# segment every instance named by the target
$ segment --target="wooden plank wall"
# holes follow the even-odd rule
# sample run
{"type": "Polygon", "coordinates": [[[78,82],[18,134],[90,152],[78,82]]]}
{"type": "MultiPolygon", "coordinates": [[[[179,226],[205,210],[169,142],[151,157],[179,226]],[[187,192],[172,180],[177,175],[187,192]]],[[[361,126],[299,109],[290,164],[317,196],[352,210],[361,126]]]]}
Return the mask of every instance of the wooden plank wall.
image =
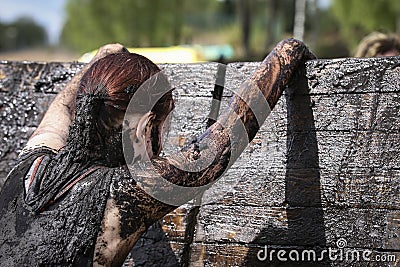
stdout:
{"type": "MultiPolygon", "coordinates": [[[[287,90],[257,135],[239,159],[218,183],[207,191],[199,201],[200,209],[191,203],[182,206],[154,225],[138,242],[125,262],[125,266],[317,266],[325,265],[340,266],[400,266],[400,131],[400,58],[352,59],[316,60],[307,62],[305,70],[287,90]],[[343,257],[335,260],[326,256],[324,261],[284,262],[278,260],[275,253],[271,259],[259,260],[265,251],[279,250],[294,251],[314,250],[318,252],[331,248],[344,252],[372,252],[370,259],[387,258],[388,262],[347,260],[343,257]]],[[[0,187],[13,164],[15,157],[39,122],[50,102],[82,65],[77,63],[0,62],[0,140],[0,187]]],[[[216,63],[181,65],[161,65],[175,88],[176,109],[172,115],[165,145],[165,154],[174,153],[204,130],[209,112],[218,67],[216,63]]],[[[259,63],[233,63],[228,65],[222,106],[226,106],[229,96],[255,69],[259,63]]]]}

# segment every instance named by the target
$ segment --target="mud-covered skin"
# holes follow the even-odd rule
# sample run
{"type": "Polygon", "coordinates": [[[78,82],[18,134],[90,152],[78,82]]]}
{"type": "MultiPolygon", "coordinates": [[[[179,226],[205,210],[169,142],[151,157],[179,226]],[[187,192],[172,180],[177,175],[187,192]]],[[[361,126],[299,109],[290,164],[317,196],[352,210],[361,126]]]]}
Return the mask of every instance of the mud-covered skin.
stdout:
{"type": "MultiPolygon", "coordinates": [[[[49,109],[38,128],[32,136],[19,159],[19,163],[10,173],[0,195],[0,266],[92,266],[95,244],[103,217],[115,168],[111,168],[122,154],[121,139],[121,129],[115,129],[116,133],[110,132],[110,138],[101,140],[96,131],[95,116],[103,102],[99,97],[86,95],[75,100],[75,95],[82,72],[75,77],[57,97],[49,109]],[[39,156],[43,159],[36,170],[30,175],[28,171],[39,156]],[[29,189],[24,193],[26,181],[30,184],[29,189]],[[58,122],[59,116],[63,116],[62,123],[58,122]],[[114,149],[108,148],[120,147],[119,153],[114,149]],[[78,179],[84,174],[83,180],[78,179]],[[69,187],[72,183],[76,186],[69,187]]],[[[109,53],[123,51],[121,44],[100,48],[97,59],[109,53]]]]}
{"type": "MultiPolygon", "coordinates": [[[[247,140],[232,143],[229,136],[239,118],[244,124],[248,140],[251,141],[266,118],[270,110],[255,115],[249,106],[256,107],[259,103],[259,89],[267,101],[270,108],[274,107],[285,88],[290,82],[298,67],[302,67],[304,62],[315,57],[302,42],[293,39],[289,39],[279,43],[248,81],[254,86],[243,86],[238,94],[247,98],[242,100],[239,96],[234,96],[231,101],[230,107],[236,114],[228,110],[220,116],[219,122],[212,125],[206,132],[190,145],[182,150],[182,152],[188,163],[214,156],[214,161],[205,169],[198,172],[192,172],[184,171],[186,162],[178,161],[179,157],[172,156],[167,158],[157,157],[146,163],[130,166],[131,176],[127,168],[120,169],[120,175],[114,177],[110,195],[112,204],[107,206],[114,209],[110,214],[117,217],[114,225],[105,225],[103,220],[102,230],[97,241],[98,247],[102,247],[95,257],[94,263],[103,266],[117,266],[122,264],[130,249],[145,230],[151,225],[176,207],[161,202],[148,195],[142,188],[155,186],[156,176],[161,176],[173,184],[188,187],[193,187],[193,190],[186,190],[184,195],[170,195],[175,203],[184,203],[202,192],[195,187],[209,184],[222,175],[226,170],[237,158],[247,145],[247,140]],[[111,246],[105,232],[111,232],[118,234],[118,241],[119,245],[111,246]],[[134,180],[145,181],[138,185],[134,180]],[[111,247],[110,250],[103,249],[107,246],[111,247]]],[[[170,188],[162,188],[167,192],[170,188]]]]}
{"type": "Polygon", "coordinates": [[[27,149],[19,159],[20,163],[11,172],[0,194],[0,266],[35,266],[39,265],[70,266],[83,266],[92,265],[95,244],[104,214],[112,180],[118,168],[112,168],[113,164],[122,153],[120,132],[111,136],[116,136],[116,140],[111,139],[106,142],[100,141],[95,130],[94,117],[98,109],[102,104],[101,99],[88,95],[78,98],[75,109],[76,117],[70,128],[66,147],[58,152],[42,147],[27,149]],[[94,167],[96,168],[66,192],[59,200],[55,200],[60,192],[94,167]],[[32,164],[39,156],[45,157],[32,177],[28,172],[32,164]],[[120,147],[120,153],[115,156],[115,149],[110,153],[103,146],[120,147]],[[25,180],[34,181],[26,193],[24,191],[25,180]],[[33,187],[38,180],[37,186],[33,187]]]}
{"type": "Polygon", "coordinates": [[[237,141],[232,145],[228,137],[239,118],[245,127],[247,133],[248,141],[251,141],[268,115],[269,110],[262,111],[254,114],[250,107],[257,108],[260,102],[259,95],[260,90],[268,103],[270,109],[273,109],[286,87],[290,82],[298,67],[303,67],[306,60],[314,59],[315,57],[302,42],[294,39],[288,39],[279,43],[271,53],[267,56],[248,81],[252,86],[244,86],[239,90],[238,94],[231,99],[229,109],[220,116],[219,123],[214,124],[200,137],[192,144],[184,149],[183,153],[189,161],[194,158],[198,160],[203,156],[209,155],[211,146],[215,149],[211,154],[215,153],[215,160],[208,168],[203,171],[195,173],[183,171],[182,163],[174,161],[172,158],[163,158],[159,157],[152,160],[153,165],[157,170],[159,174],[169,181],[175,184],[185,186],[199,186],[208,184],[217,178],[223,173],[228,166],[232,164],[246,147],[248,142],[237,141]],[[245,96],[244,100],[239,96],[245,96]],[[173,160],[173,166],[169,163],[173,160]],[[229,111],[234,109],[235,113],[229,111]],[[231,158],[231,162],[227,161],[231,158]]]}
{"type": "Polygon", "coordinates": [[[162,216],[170,212],[177,207],[171,206],[154,199],[141,189],[132,178],[132,176],[127,167],[120,167],[116,172],[112,181],[110,198],[108,201],[105,213],[112,216],[106,216],[103,220],[101,231],[97,240],[96,249],[94,257],[94,266],[121,266],[132,247],[144,232],[156,221],[162,218],[162,216]]]}
{"type": "Polygon", "coordinates": [[[40,155],[54,155],[41,149],[36,149],[27,155],[11,173],[4,186],[0,199],[0,266],[4,267],[21,266],[90,266],[93,258],[94,246],[101,222],[111,181],[115,170],[106,168],[96,171],[77,184],[63,200],[54,208],[40,213],[34,212],[28,204],[24,201],[23,182],[24,175],[29,168],[32,161],[40,155]]]}

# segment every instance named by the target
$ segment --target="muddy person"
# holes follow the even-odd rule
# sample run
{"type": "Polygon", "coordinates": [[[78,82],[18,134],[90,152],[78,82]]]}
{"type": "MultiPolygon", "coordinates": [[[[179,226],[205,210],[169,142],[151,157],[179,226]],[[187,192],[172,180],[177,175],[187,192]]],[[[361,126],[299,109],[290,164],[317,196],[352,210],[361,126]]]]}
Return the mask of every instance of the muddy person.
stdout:
{"type": "MultiPolygon", "coordinates": [[[[126,116],[127,109],[138,90],[148,80],[160,73],[159,67],[143,56],[131,53],[119,44],[106,45],[100,49],[94,59],[75,76],[62,92],[58,94],[18,158],[18,163],[9,175],[0,196],[0,266],[120,266],[135,243],[148,227],[181,204],[200,194],[201,190],[189,190],[187,194],[171,194],[172,201],[165,203],[154,197],[136,181],[147,181],[157,175],[173,185],[195,188],[214,182],[229,167],[253,138],[269,112],[275,105],[297,69],[313,56],[304,44],[294,39],[289,39],[279,43],[248,80],[247,86],[242,86],[231,100],[228,108],[212,126],[207,129],[199,138],[182,150],[181,154],[190,163],[212,155],[212,159],[208,166],[197,171],[190,171],[175,157],[160,157],[162,128],[163,124],[174,105],[171,89],[165,90],[150,109],[146,111],[146,103],[134,103],[135,111],[126,116]],[[152,164],[146,174],[146,166],[136,173],[134,167],[145,159],[152,164]],[[242,124],[245,136],[239,136],[233,128],[242,124]],[[123,144],[127,139],[130,153],[127,158],[123,152],[123,144]]],[[[149,100],[156,93],[154,89],[160,84],[169,87],[165,75],[159,75],[156,80],[157,86],[147,86],[149,100]]]]}

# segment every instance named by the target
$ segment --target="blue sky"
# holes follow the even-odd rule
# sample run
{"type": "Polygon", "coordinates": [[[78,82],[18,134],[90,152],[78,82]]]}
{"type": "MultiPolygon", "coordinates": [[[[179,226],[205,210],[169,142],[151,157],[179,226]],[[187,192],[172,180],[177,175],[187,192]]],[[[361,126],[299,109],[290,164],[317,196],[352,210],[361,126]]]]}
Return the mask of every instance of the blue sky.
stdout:
{"type": "Polygon", "coordinates": [[[46,28],[49,38],[50,42],[53,44],[57,42],[65,19],[64,8],[67,0],[0,0],[0,22],[12,22],[17,18],[23,16],[28,16],[33,18],[37,23],[46,28]]]}
{"type": "MultiPolygon", "coordinates": [[[[17,18],[23,16],[28,16],[33,18],[37,23],[46,28],[49,37],[50,43],[54,44],[57,43],[59,37],[62,29],[65,18],[64,7],[67,1],[68,0],[0,0],[0,22],[12,22],[17,18]]],[[[321,7],[326,8],[332,0],[318,0],[321,7]]],[[[187,0],[192,1],[194,0],[187,0]]]]}
{"type": "Polygon", "coordinates": [[[317,0],[320,7],[325,9],[329,7],[332,0],[317,0]]]}

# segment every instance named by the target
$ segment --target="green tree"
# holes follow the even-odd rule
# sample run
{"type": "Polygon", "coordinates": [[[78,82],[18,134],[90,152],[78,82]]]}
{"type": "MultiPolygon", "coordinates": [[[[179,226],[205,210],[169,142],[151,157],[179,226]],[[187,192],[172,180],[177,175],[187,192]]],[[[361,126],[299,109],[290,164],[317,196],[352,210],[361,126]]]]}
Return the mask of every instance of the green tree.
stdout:
{"type": "MultiPolygon", "coordinates": [[[[96,48],[105,43],[114,42],[119,42],[127,46],[133,47],[148,46],[162,46],[179,44],[186,38],[184,30],[184,25],[186,21],[190,22],[194,14],[207,10],[217,1],[213,0],[198,0],[194,1],[180,0],[120,0],[116,1],[100,0],[69,0],[66,7],[67,19],[62,34],[62,42],[82,52],[96,48]]],[[[205,25],[203,19],[199,24],[205,25]]]]}
{"type": "Polygon", "coordinates": [[[44,28],[36,23],[32,18],[26,17],[21,17],[14,22],[6,24],[0,23],[0,51],[9,50],[13,50],[44,45],[47,43],[47,34],[44,28]]]}
{"type": "Polygon", "coordinates": [[[373,31],[388,31],[392,32],[396,31],[400,31],[396,26],[398,24],[400,13],[400,0],[375,0],[371,1],[359,0],[334,0],[332,6],[332,11],[340,26],[340,34],[352,50],[364,36],[373,31]]]}
{"type": "Polygon", "coordinates": [[[183,12],[185,5],[185,1],[181,0],[173,0],[169,1],[159,0],[121,0],[117,1],[99,0],[69,0],[66,7],[67,20],[62,33],[62,42],[80,51],[85,51],[93,49],[105,43],[114,42],[119,42],[129,46],[158,46],[169,45],[179,43],[182,36],[183,12]]]}

